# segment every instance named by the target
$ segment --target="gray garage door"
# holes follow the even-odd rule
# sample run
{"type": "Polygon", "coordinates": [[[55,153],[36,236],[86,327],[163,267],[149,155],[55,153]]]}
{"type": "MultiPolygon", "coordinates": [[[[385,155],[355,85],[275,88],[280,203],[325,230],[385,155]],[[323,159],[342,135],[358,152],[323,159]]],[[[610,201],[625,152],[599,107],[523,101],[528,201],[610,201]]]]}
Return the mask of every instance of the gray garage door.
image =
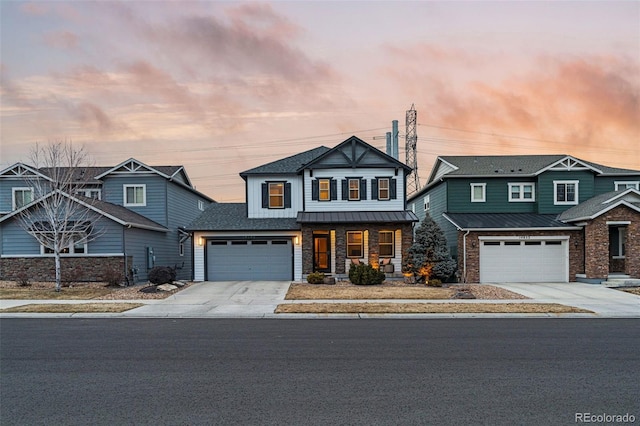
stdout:
{"type": "Polygon", "coordinates": [[[292,244],[290,239],[268,239],[263,240],[208,240],[207,245],[207,281],[230,281],[277,280],[291,280],[293,276],[292,244]]]}

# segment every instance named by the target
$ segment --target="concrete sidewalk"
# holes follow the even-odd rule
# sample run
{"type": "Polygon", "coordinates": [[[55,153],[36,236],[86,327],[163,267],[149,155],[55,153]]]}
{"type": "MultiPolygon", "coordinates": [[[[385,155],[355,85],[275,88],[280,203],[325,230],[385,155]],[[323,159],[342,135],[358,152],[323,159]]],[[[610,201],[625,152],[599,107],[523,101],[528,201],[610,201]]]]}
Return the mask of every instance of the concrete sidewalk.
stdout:
{"type": "Polygon", "coordinates": [[[39,300],[0,300],[0,308],[41,303],[119,303],[123,302],[142,303],[146,305],[126,312],[115,314],[98,313],[92,314],[30,314],[10,313],[0,314],[0,318],[15,317],[79,317],[176,318],[412,318],[455,318],[503,317],[510,318],[535,317],[583,317],[640,318],[640,296],[635,295],[598,285],[578,283],[513,283],[491,284],[532,298],[523,300],[332,300],[308,300],[284,301],[290,282],[276,281],[251,282],[247,281],[232,281],[228,282],[209,282],[197,283],[165,299],[157,300],[98,301],[94,300],[39,300]],[[345,303],[364,302],[387,303],[554,303],[592,310],[595,314],[275,314],[274,311],[280,303],[345,303]]]}

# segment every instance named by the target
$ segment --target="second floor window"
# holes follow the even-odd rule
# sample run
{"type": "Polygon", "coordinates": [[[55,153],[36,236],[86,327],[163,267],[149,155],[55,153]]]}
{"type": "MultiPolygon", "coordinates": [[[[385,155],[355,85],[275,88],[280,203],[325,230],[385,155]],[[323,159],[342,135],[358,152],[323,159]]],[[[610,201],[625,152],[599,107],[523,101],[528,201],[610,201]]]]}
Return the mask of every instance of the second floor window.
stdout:
{"type": "Polygon", "coordinates": [[[430,213],[430,196],[429,194],[425,196],[424,201],[424,209],[425,213],[430,213]]]}
{"type": "Polygon", "coordinates": [[[360,179],[349,179],[348,182],[348,188],[349,194],[348,199],[351,200],[360,200],[360,179]]]}
{"type": "Polygon", "coordinates": [[[614,187],[616,192],[617,191],[627,189],[631,189],[640,190],[640,182],[636,181],[626,181],[622,182],[615,182],[614,187]]]}
{"type": "Polygon", "coordinates": [[[81,189],[75,192],[77,193],[75,194],[80,195],[89,198],[98,199],[96,200],[101,200],[101,190],[99,189],[81,189]]]}
{"type": "Polygon", "coordinates": [[[13,188],[12,195],[12,204],[13,210],[17,210],[32,202],[33,200],[33,192],[32,188],[13,188]]]}
{"type": "Polygon", "coordinates": [[[319,201],[328,201],[331,199],[330,184],[330,179],[320,179],[318,180],[319,190],[319,198],[318,196],[319,201]]]}
{"type": "Polygon", "coordinates": [[[381,178],[379,179],[378,180],[378,199],[381,200],[389,200],[390,198],[390,190],[389,179],[387,178],[381,178]]]}
{"type": "Polygon", "coordinates": [[[486,200],[486,184],[484,183],[471,183],[471,202],[485,202],[486,200]]]}
{"type": "Polygon", "coordinates": [[[273,182],[269,184],[269,208],[284,208],[284,182],[273,182]]]}
{"type": "Polygon", "coordinates": [[[146,185],[142,184],[143,185],[124,185],[124,206],[146,206],[146,185]]]}
{"type": "Polygon", "coordinates": [[[554,204],[559,205],[571,205],[578,204],[578,181],[554,181],[554,204]]]}
{"type": "Polygon", "coordinates": [[[509,202],[518,202],[522,201],[524,202],[535,201],[534,183],[509,183],[509,202]]]}

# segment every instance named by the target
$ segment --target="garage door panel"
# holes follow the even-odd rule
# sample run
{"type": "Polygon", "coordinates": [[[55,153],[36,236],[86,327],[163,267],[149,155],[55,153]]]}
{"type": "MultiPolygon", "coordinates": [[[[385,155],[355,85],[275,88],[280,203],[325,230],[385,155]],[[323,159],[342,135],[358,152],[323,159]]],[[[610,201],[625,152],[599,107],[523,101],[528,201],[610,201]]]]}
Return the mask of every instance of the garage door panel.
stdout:
{"type": "Polygon", "coordinates": [[[280,240],[229,241],[210,241],[207,247],[207,281],[223,281],[240,280],[244,281],[259,280],[291,280],[293,267],[292,258],[293,254],[290,240],[282,239],[280,240]]]}
{"type": "Polygon", "coordinates": [[[481,241],[480,252],[480,282],[566,282],[568,277],[567,250],[566,240],[536,240],[534,241],[481,241]]]}

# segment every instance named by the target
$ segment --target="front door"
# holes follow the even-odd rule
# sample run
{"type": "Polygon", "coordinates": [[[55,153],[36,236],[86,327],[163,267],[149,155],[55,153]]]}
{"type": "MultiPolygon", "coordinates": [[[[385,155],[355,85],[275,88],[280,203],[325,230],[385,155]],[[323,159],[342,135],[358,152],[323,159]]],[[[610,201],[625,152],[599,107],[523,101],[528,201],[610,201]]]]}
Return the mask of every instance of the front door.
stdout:
{"type": "Polygon", "coordinates": [[[330,272],[331,267],[330,260],[330,240],[328,234],[324,234],[320,235],[313,235],[314,259],[314,272],[330,272]]]}

